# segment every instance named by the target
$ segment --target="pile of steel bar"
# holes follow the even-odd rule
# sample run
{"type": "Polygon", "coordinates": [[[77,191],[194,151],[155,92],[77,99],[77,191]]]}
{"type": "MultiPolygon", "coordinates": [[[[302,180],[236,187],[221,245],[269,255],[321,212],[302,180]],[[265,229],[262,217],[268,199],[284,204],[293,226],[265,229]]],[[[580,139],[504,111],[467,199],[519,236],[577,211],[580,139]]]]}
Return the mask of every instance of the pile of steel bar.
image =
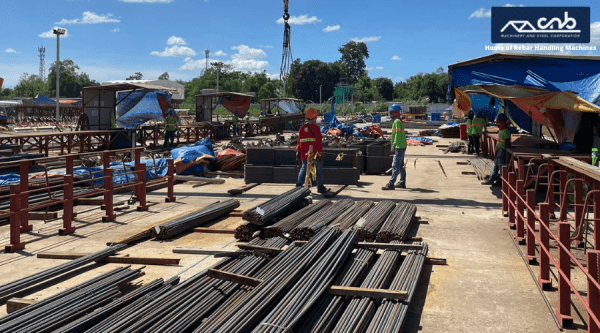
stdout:
{"type": "MultiPolygon", "coordinates": [[[[300,326],[299,333],[312,333],[329,332],[337,322],[339,317],[344,309],[345,303],[347,296],[331,295],[323,295],[315,305],[311,309],[310,313],[300,326]]],[[[375,257],[376,250],[370,249],[359,249],[352,256],[335,282],[334,285],[355,287],[364,277],[371,263],[375,257]]]]}
{"type": "MultiPolygon", "coordinates": [[[[332,332],[336,333],[357,332],[364,332],[370,322],[377,307],[379,301],[370,297],[353,297],[333,329],[332,332]]],[[[367,276],[360,286],[362,288],[366,288],[387,289],[390,280],[394,275],[397,270],[396,266],[401,257],[401,251],[393,250],[386,250],[380,256],[369,272],[367,276]]]]}
{"type": "Polygon", "coordinates": [[[382,243],[388,243],[392,241],[402,241],[406,238],[408,231],[415,216],[417,209],[416,205],[405,202],[399,202],[377,234],[376,241],[382,243]]]}
{"type": "Polygon", "coordinates": [[[127,267],[123,267],[114,270],[80,285],[65,291],[48,299],[21,309],[5,317],[0,320],[0,331],[5,332],[50,332],[67,324],[73,320],[109,302],[121,294],[117,287],[133,280],[143,275],[141,268],[137,270],[132,270],[127,267]]]}
{"type": "Polygon", "coordinates": [[[403,323],[416,288],[417,283],[428,251],[428,247],[425,243],[422,250],[410,250],[404,260],[399,270],[389,288],[396,290],[403,290],[408,292],[408,299],[404,301],[384,299],[379,306],[366,332],[369,333],[384,333],[401,332],[403,323]]]}
{"type": "Polygon", "coordinates": [[[367,212],[369,211],[374,204],[374,202],[370,200],[362,200],[357,202],[349,209],[344,213],[334,220],[330,225],[331,227],[335,228],[340,232],[350,228],[367,212]]]}
{"type": "Polygon", "coordinates": [[[310,216],[295,228],[291,231],[290,235],[293,240],[300,240],[307,241],[323,228],[328,225],[354,205],[354,201],[350,199],[344,199],[336,202],[332,205],[327,206],[316,213],[310,216]]]}
{"type": "Polygon", "coordinates": [[[309,189],[305,187],[296,187],[292,189],[280,195],[279,195],[268,201],[244,212],[243,215],[243,219],[257,225],[267,225],[277,220],[278,219],[288,215],[301,207],[298,206],[303,199],[311,193],[309,189]]]}
{"type": "Polygon", "coordinates": [[[261,227],[251,223],[247,222],[240,225],[234,230],[234,238],[240,241],[245,241],[245,242],[249,241],[254,238],[254,234],[255,232],[260,230],[262,228],[261,227]]]}
{"type": "Polygon", "coordinates": [[[288,331],[293,327],[332,282],[334,278],[339,272],[344,263],[353,250],[353,246],[357,237],[358,232],[355,230],[346,230],[308,270],[302,276],[294,286],[284,296],[279,302],[254,330],[255,333],[266,332],[288,331]]]}
{"type": "Polygon", "coordinates": [[[327,206],[331,204],[331,200],[325,199],[309,205],[306,207],[294,213],[272,225],[268,227],[263,230],[263,236],[267,238],[281,236],[290,232],[306,219],[310,216],[314,214],[318,211],[327,206]]]}
{"type": "Polygon", "coordinates": [[[467,162],[472,165],[476,173],[478,180],[484,180],[484,178],[489,177],[493,169],[494,161],[486,158],[480,157],[475,158],[471,158],[467,159],[467,162]]]}
{"type": "Polygon", "coordinates": [[[355,226],[359,231],[359,241],[366,241],[370,242],[375,240],[377,233],[387,218],[390,213],[396,205],[393,201],[388,200],[384,200],[379,202],[357,222],[355,226]]]}
{"type": "Polygon", "coordinates": [[[247,293],[238,301],[219,313],[210,317],[193,332],[226,332],[230,333],[251,331],[261,321],[282,298],[298,280],[322,255],[339,234],[335,229],[327,228],[318,234],[310,241],[299,248],[293,244],[271,261],[275,264],[269,265],[269,269],[276,273],[263,278],[262,282],[247,293]]]}
{"type": "Polygon", "coordinates": [[[126,245],[120,244],[108,247],[105,249],[68,262],[58,266],[44,271],[18,280],[7,284],[0,287],[0,298],[3,298],[18,291],[23,290],[43,281],[45,281],[80,267],[91,262],[97,261],[114,254],[118,251],[126,247],[126,245]]]}
{"type": "Polygon", "coordinates": [[[222,216],[232,211],[241,205],[235,198],[221,202],[217,202],[197,211],[175,219],[157,226],[151,229],[154,236],[159,239],[165,239],[169,238],[217,218],[222,216]]]}

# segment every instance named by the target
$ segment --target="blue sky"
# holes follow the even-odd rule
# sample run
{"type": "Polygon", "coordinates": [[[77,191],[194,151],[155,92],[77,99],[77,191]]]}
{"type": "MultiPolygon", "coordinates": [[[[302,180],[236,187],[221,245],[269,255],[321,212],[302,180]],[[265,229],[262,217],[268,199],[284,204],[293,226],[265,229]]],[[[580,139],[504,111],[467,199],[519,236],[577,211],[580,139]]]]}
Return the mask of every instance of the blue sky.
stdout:
{"type": "MultiPolygon", "coordinates": [[[[174,79],[189,80],[198,76],[205,64],[204,49],[210,49],[212,60],[230,62],[240,71],[265,71],[274,77],[278,77],[282,51],[283,25],[277,22],[283,13],[282,0],[50,0],[0,0],[0,25],[3,35],[0,45],[0,77],[5,78],[5,87],[14,87],[22,73],[39,74],[38,46],[46,47],[46,70],[56,58],[56,37],[50,34],[53,27],[66,27],[68,36],[61,38],[61,59],[71,59],[97,81],[124,79],[135,72],[142,72],[145,79],[155,79],[165,71],[174,79]]],[[[289,11],[292,17],[291,40],[293,57],[304,61],[314,59],[329,62],[340,59],[338,48],[353,39],[366,41],[370,55],[367,64],[371,78],[389,77],[396,83],[420,72],[431,72],[452,63],[490,54],[483,47],[491,45],[489,9],[493,6],[511,5],[507,2],[463,1],[451,4],[446,1],[348,0],[342,1],[290,0],[289,11]]],[[[592,44],[600,46],[600,4],[583,1],[525,1],[511,4],[531,6],[591,6],[592,44]]]]}

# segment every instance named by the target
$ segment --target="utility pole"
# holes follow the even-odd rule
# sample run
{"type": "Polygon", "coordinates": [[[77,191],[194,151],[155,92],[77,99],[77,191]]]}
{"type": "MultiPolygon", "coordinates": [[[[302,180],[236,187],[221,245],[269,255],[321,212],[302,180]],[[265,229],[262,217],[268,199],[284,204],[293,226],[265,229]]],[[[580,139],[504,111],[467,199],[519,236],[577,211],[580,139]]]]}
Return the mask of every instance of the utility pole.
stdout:
{"type": "Polygon", "coordinates": [[[39,70],[39,75],[41,80],[44,81],[45,81],[45,47],[41,46],[43,47],[38,48],[40,61],[39,70]]]}
{"type": "Polygon", "coordinates": [[[205,73],[208,69],[209,63],[209,57],[210,51],[209,49],[206,49],[204,50],[205,54],[206,60],[206,64],[205,73]]]}
{"type": "Polygon", "coordinates": [[[61,28],[56,28],[58,29],[53,29],[53,34],[57,35],[57,59],[55,68],[56,72],[56,120],[58,121],[60,118],[59,92],[60,70],[60,52],[59,54],[60,46],[60,35],[64,35],[66,32],[66,30],[61,28]]]}

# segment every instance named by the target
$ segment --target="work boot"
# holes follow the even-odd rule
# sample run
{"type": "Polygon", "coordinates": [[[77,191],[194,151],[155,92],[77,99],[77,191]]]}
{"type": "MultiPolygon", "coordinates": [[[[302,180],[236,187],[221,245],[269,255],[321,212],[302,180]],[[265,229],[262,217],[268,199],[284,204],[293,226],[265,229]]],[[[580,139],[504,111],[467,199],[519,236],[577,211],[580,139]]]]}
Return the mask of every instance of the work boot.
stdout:
{"type": "Polygon", "coordinates": [[[489,185],[493,184],[493,179],[489,178],[486,179],[482,182],[480,183],[483,185],[489,185]]]}
{"type": "Polygon", "coordinates": [[[324,187],[320,189],[318,189],[318,193],[323,194],[329,191],[329,189],[325,187],[324,187]]]}
{"type": "Polygon", "coordinates": [[[395,184],[395,188],[406,189],[406,186],[404,182],[399,182],[395,184]]]}
{"type": "Polygon", "coordinates": [[[381,188],[383,189],[381,190],[394,190],[395,188],[396,187],[392,184],[389,183],[387,184],[381,188]]]}

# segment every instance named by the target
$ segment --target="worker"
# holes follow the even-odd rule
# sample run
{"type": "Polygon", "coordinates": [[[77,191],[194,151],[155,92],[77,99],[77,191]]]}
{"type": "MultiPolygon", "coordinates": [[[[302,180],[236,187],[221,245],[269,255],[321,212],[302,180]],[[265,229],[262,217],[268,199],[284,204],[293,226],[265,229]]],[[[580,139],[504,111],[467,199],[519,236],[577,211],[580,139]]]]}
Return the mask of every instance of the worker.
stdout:
{"type": "Polygon", "coordinates": [[[495,121],[499,129],[498,136],[497,151],[494,165],[492,173],[482,184],[487,185],[491,184],[496,186],[500,184],[500,179],[499,172],[501,167],[506,164],[506,149],[510,148],[511,140],[511,136],[510,132],[508,128],[508,117],[503,113],[499,113],[495,121]]]}
{"type": "Polygon", "coordinates": [[[259,117],[258,116],[259,122],[265,117],[264,112],[265,111],[261,111],[259,117]]]}
{"type": "Polygon", "coordinates": [[[235,113],[232,118],[232,120],[234,136],[238,136],[239,134],[239,117],[238,112],[235,112],[235,113]]]}
{"type": "Polygon", "coordinates": [[[390,112],[390,116],[394,121],[392,127],[392,132],[391,147],[394,154],[392,165],[392,175],[389,181],[381,190],[392,190],[396,188],[406,188],[406,171],[404,168],[404,157],[407,146],[406,132],[400,114],[396,112],[390,112]],[[400,181],[394,185],[394,184],[399,174],[400,176],[400,181]]]}
{"type": "Polygon", "coordinates": [[[480,146],[481,136],[482,136],[486,126],[487,122],[486,116],[484,114],[480,114],[480,115],[475,116],[472,122],[472,132],[471,130],[472,135],[475,152],[475,154],[479,156],[480,154],[480,146]]]}
{"type": "Polygon", "coordinates": [[[474,150],[473,135],[473,128],[472,124],[474,116],[474,112],[472,110],[467,114],[466,128],[468,139],[468,145],[467,154],[472,154],[474,150]]]}
{"type": "Polygon", "coordinates": [[[276,125],[276,130],[281,134],[282,134],[285,126],[281,119],[282,117],[279,111],[276,111],[275,117],[279,117],[278,123],[276,125]]]}
{"type": "Polygon", "coordinates": [[[322,137],[320,129],[316,124],[316,121],[318,116],[317,111],[313,109],[309,109],[306,113],[306,122],[300,129],[296,148],[300,154],[302,162],[302,166],[299,173],[296,185],[298,187],[302,186],[305,182],[308,165],[308,155],[311,145],[316,162],[316,180],[318,193],[324,194],[329,190],[324,186],[323,167],[323,152],[322,137]]]}
{"type": "Polygon", "coordinates": [[[173,109],[169,109],[167,117],[165,120],[165,123],[164,148],[167,148],[174,145],[175,135],[176,132],[178,128],[177,119],[175,112],[173,109]]]}

